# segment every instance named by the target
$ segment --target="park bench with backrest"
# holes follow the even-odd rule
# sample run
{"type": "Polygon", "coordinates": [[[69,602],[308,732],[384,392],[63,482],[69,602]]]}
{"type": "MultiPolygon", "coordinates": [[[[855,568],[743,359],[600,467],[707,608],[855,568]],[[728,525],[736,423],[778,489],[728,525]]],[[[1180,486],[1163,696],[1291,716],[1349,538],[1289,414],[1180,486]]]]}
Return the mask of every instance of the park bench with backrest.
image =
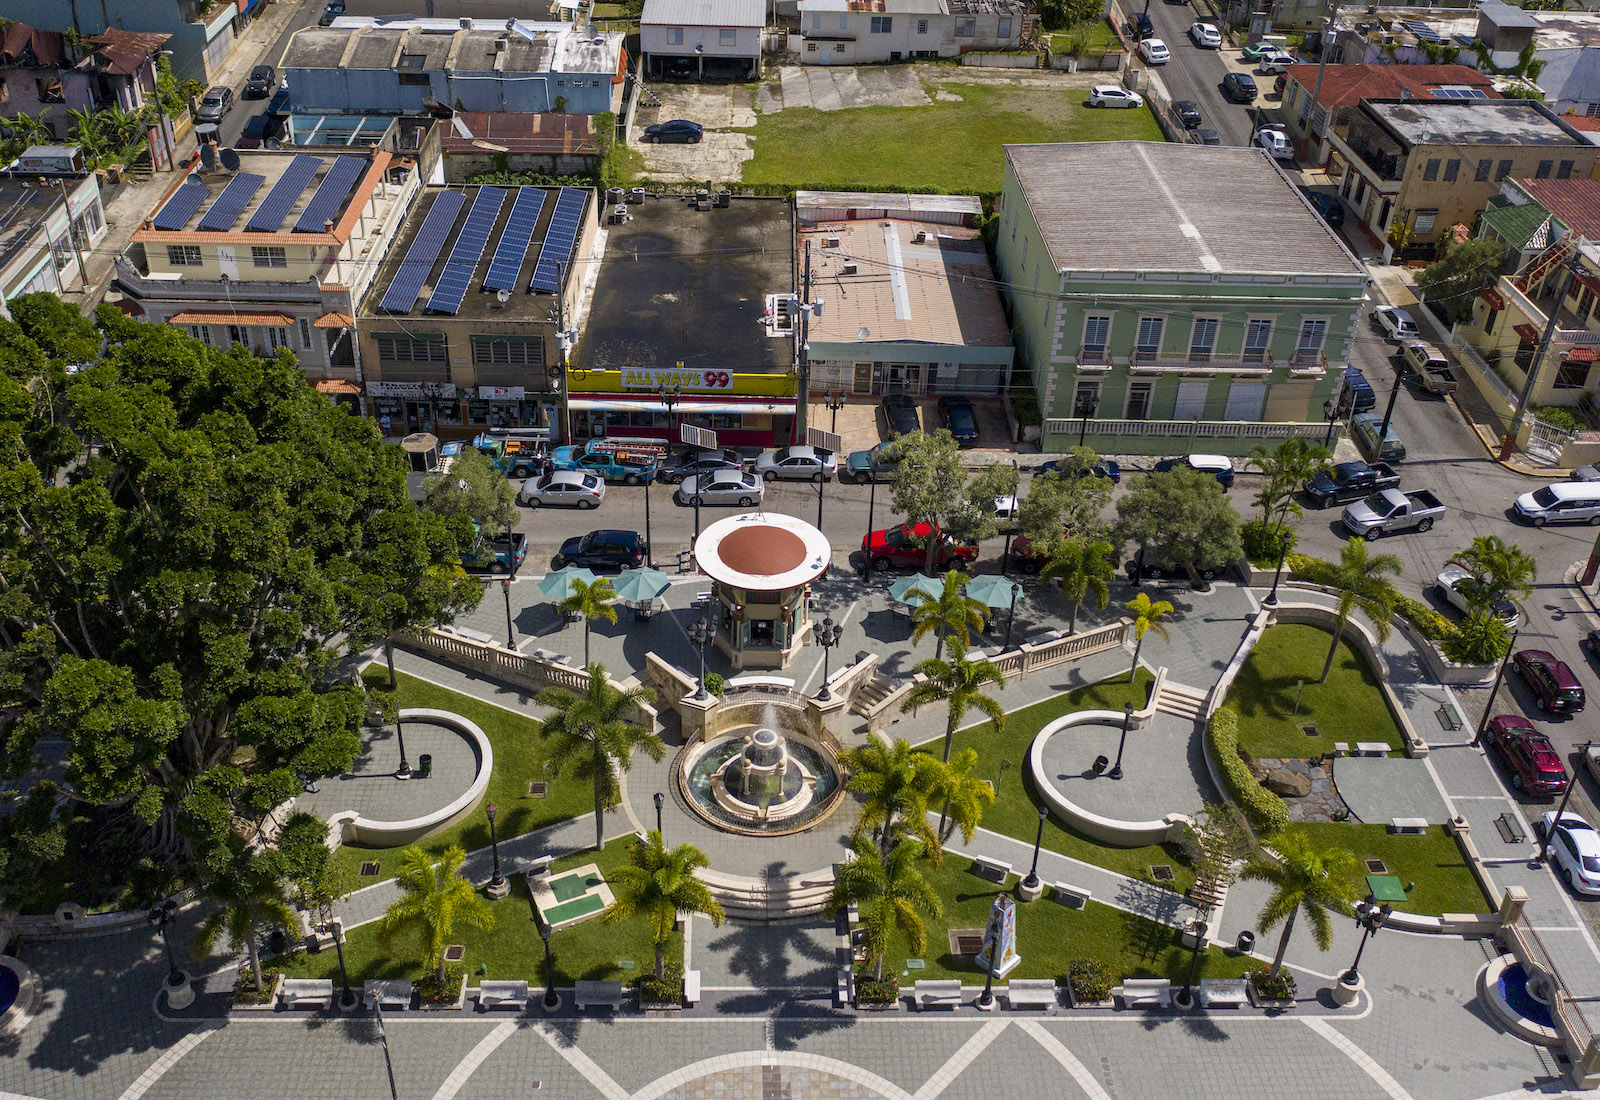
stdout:
{"type": "Polygon", "coordinates": [[[1064,882],[1056,882],[1050,884],[1055,893],[1058,902],[1074,909],[1083,909],[1092,896],[1092,892],[1084,888],[1080,888],[1064,882]]]}
{"type": "Polygon", "coordinates": [[[982,855],[978,855],[973,858],[973,870],[981,877],[995,881],[1003,884],[1009,875],[1013,873],[1012,863],[998,860],[982,855]]]}
{"type": "Polygon", "coordinates": [[[914,983],[914,1003],[919,1011],[928,1008],[945,1008],[958,1009],[962,1001],[962,991],[960,979],[924,979],[914,983]]]}
{"type": "Polygon", "coordinates": [[[513,1008],[524,1011],[528,1005],[529,995],[528,981],[523,980],[493,980],[485,979],[479,985],[479,1008],[486,1011],[497,1008],[513,1008]]]}
{"type": "Polygon", "coordinates": [[[1125,979],[1122,985],[1113,991],[1125,1008],[1153,1006],[1163,1008],[1169,1007],[1171,1000],[1171,982],[1167,979],[1125,979]]]}
{"type": "Polygon", "coordinates": [[[411,1007],[413,992],[413,983],[408,980],[389,979],[387,980],[367,980],[364,984],[364,1003],[371,1003],[375,998],[382,1009],[406,1010],[411,1007]]]}
{"type": "Polygon", "coordinates": [[[609,1007],[613,1012],[620,1011],[623,1007],[627,996],[622,982],[616,981],[576,981],[574,988],[576,1009],[582,1010],[591,1007],[609,1007]]]}
{"type": "Polygon", "coordinates": [[[285,978],[281,992],[281,1003],[286,1009],[315,1008],[327,1009],[331,1006],[333,995],[333,984],[331,979],[303,979],[285,978]]]}
{"type": "Polygon", "coordinates": [[[1010,1008],[1015,1010],[1032,1009],[1049,1009],[1058,1005],[1058,989],[1054,979],[1020,979],[1014,978],[1009,981],[1006,991],[1006,999],[1010,1008]]]}
{"type": "Polygon", "coordinates": [[[1247,981],[1242,979],[1204,979],[1199,982],[1199,1001],[1203,1007],[1242,1007],[1248,1002],[1247,981]]]}

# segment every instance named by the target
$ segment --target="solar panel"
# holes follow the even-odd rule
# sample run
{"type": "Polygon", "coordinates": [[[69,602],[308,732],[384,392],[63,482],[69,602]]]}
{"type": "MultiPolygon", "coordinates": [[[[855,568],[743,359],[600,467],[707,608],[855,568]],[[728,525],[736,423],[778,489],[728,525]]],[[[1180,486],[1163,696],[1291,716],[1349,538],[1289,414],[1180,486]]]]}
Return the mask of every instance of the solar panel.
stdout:
{"type": "Polygon", "coordinates": [[[561,268],[571,257],[581,223],[587,192],[583,188],[563,187],[545,237],[531,283],[531,289],[554,293],[560,290],[561,268]]]}
{"type": "Polygon", "coordinates": [[[519,271],[546,201],[550,193],[542,189],[530,187],[519,187],[513,208],[502,233],[488,272],[483,281],[484,288],[496,290],[516,290],[519,271]]]}
{"type": "Polygon", "coordinates": [[[443,192],[437,196],[396,272],[380,304],[381,309],[405,314],[412,309],[431,268],[443,246],[465,199],[460,192],[443,192]]]}
{"type": "Polygon", "coordinates": [[[1416,20],[1397,20],[1400,26],[1420,40],[1438,44],[1443,41],[1442,37],[1427,24],[1416,20]]]}
{"type": "Polygon", "coordinates": [[[224,231],[230,229],[263,183],[264,177],[256,174],[244,173],[233,177],[199,223],[198,229],[224,231]]]}
{"type": "Polygon", "coordinates": [[[365,169],[365,161],[359,157],[340,156],[334,162],[308,203],[294,227],[296,231],[323,232],[327,222],[334,219],[351,188],[360,177],[365,169]]]}
{"type": "Polygon", "coordinates": [[[280,230],[283,222],[322,162],[318,157],[296,155],[268,193],[246,225],[247,232],[276,232],[280,230]]]}
{"type": "Polygon", "coordinates": [[[163,230],[180,230],[188,220],[210,196],[209,187],[202,183],[186,182],[171,197],[154,218],[155,228],[163,230]]]}
{"type": "Polygon", "coordinates": [[[483,255],[489,235],[503,205],[506,193],[502,188],[484,186],[480,188],[427,305],[427,310],[452,314],[459,310],[473,272],[483,255]]]}

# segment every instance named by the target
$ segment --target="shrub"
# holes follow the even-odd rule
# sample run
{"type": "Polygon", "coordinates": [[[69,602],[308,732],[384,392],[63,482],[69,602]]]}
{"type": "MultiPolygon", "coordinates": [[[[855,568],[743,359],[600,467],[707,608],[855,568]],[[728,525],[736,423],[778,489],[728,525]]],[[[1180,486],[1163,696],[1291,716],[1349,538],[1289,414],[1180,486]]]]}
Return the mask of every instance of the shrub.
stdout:
{"type": "Polygon", "coordinates": [[[1246,557],[1258,567],[1271,568],[1276,566],[1283,532],[1288,531],[1291,552],[1297,540],[1297,533],[1292,529],[1271,524],[1258,519],[1246,522],[1241,527],[1241,537],[1246,557]]]}
{"type": "Polygon", "coordinates": [[[1211,751],[1221,771],[1224,784],[1230,797],[1244,812],[1251,825],[1260,836],[1269,837],[1289,823],[1288,807],[1282,798],[1261,786],[1255,779],[1239,751],[1237,711],[1231,706],[1223,706],[1211,719],[1207,731],[1211,751]]]}
{"type": "Polygon", "coordinates": [[[887,978],[881,981],[875,981],[870,979],[858,981],[856,988],[856,1005],[892,1004],[899,998],[899,989],[897,981],[891,978],[887,978]]]}
{"type": "Polygon", "coordinates": [[[1447,619],[1432,608],[1422,602],[1401,596],[1396,602],[1396,612],[1411,622],[1423,636],[1432,641],[1442,643],[1454,635],[1457,628],[1447,619]]]}
{"type": "Polygon", "coordinates": [[[1449,660],[1463,664],[1487,665],[1498,661],[1509,645],[1508,632],[1503,621],[1485,611],[1473,611],[1441,646],[1449,660]]]}
{"type": "Polygon", "coordinates": [[[246,1004],[265,1004],[270,1002],[277,978],[281,971],[271,966],[263,966],[262,991],[258,993],[254,985],[252,968],[248,962],[239,967],[233,990],[235,1003],[246,1004]]]}
{"type": "Polygon", "coordinates": [[[1275,978],[1269,978],[1270,968],[1264,965],[1253,967],[1246,974],[1259,996],[1264,999],[1277,1000],[1291,1000],[1296,994],[1296,983],[1292,973],[1286,968],[1281,969],[1275,978]]]}
{"type": "Polygon", "coordinates": [[[682,987],[682,965],[676,961],[668,961],[664,968],[664,977],[658,980],[653,972],[648,972],[640,977],[637,983],[642,1002],[649,1004],[665,1004],[678,1005],[681,999],[682,987]]]}
{"type": "Polygon", "coordinates": [[[705,685],[706,689],[710,694],[720,696],[724,691],[726,682],[724,677],[718,673],[713,672],[707,674],[705,678],[705,685]]]}
{"type": "Polygon", "coordinates": [[[1535,409],[1536,416],[1542,421],[1556,428],[1570,432],[1584,431],[1587,427],[1573,409],[1561,406],[1542,406],[1535,409]]]}
{"type": "Polygon", "coordinates": [[[422,1003],[429,1004],[447,1004],[455,1002],[460,994],[463,975],[463,968],[458,964],[446,964],[442,979],[437,968],[430,968],[416,984],[422,1003]]]}
{"type": "Polygon", "coordinates": [[[1068,982],[1074,1000],[1078,1002],[1098,1002],[1110,999],[1113,980],[1107,968],[1096,959],[1081,958],[1072,960],[1068,966],[1068,982]]]}

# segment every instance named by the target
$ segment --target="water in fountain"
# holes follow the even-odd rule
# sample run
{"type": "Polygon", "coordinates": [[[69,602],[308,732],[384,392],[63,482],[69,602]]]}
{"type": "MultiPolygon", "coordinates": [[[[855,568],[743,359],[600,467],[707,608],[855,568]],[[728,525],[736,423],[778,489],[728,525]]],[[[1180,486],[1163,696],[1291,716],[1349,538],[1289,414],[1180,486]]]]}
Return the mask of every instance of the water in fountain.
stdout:
{"type": "Polygon", "coordinates": [[[697,810],[717,823],[757,831],[791,832],[813,820],[828,807],[828,798],[839,786],[838,770],[826,753],[795,731],[794,718],[770,700],[762,705],[755,728],[713,739],[687,769],[688,793],[697,810]]]}

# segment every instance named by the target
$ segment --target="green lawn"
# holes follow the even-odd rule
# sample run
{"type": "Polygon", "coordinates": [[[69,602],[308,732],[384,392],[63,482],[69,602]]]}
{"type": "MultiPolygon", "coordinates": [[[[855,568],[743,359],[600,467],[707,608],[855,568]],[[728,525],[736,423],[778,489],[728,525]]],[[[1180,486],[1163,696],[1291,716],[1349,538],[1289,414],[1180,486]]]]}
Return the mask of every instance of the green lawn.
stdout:
{"type": "MultiPolygon", "coordinates": [[[[974,747],[979,753],[978,775],[999,783],[996,802],[985,811],[981,827],[1032,843],[1038,827],[1039,801],[1030,780],[1025,778],[1027,754],[1033,738],[1050,720],[1084,708],[1120,711],[1126,701],[1142,707],[1147,699],[1153,677],[1142,668],[1135,683],[1128,684],[1124,675],[1019,710],[1006,716],[1003,731],[998,737],[989,722],[956,733],[955,748],[974,747]],[[1010,764],[1002,774],[1002,762],[1010,764]]],[[[1175,881],[1163,884],[1183,892],[1192,885],[1193,877],[1176,845],[1154,845],[1136,848],[1110,848],[1063,825],[1053,815],[1046,823],[1043,838],[1044,848],[1147,881],[1154,881],[1149,869],[1153,863],[1173,866],[1175,881]]],[[[942,751],[939,739],[926,743],[925,748],[937,755],[942,751]]],[[[1004,705],[1006,696],[1000,691],[995,697],[1004,705]]]]}
{"type": "MultiPolygon", "coordinates": [[[[1492,908],[1466,863],[1458,842],[1440,826],[1431,826],[1424,835],[1391,834],[1385,825],[1344,823],[1291,824],[1289,830],[1305,835],[1319,848],[1347,847],[1359,860],[1382,859],[1391,875],[1415,885],[1404,902],[1391,903],[1398,909],[1429,916],[1450,913],[1483,913],[1492,908]]],[[[1364,878],[1368,873],[1363,863],[1350,880],[1359,898],[1369,892],[1364,878]]]]}
{"type": "MultiPolygon", "coordinates": [[[[503,840],[582,814],[592,809],[592,789],[588,784],[550,774],[546,797],[533,797],[528,794],[529,781],[546,779],[542,769],[547,757],[538,722],[399,672],[398,681],[401,707],[451,710],[477,724],[489,738],[494,754],[494,767],[483,802],[498,804],[497,835],[503,840]]],[[[335,861],[348,867],[357,887],[393,877],[398,867],[398,849],[376,849],[359,845],[343,845],[335,854],[335,861]],[[354,879],[355,870],[362,861],[379,860],[380,872],[376,878],[354,879]]],[[[436,856],[453,844],[470,851],[489,845],[487,819],[480,813],[422,842],[421,848],[436,856]]],[[[381,664],[371,664],[363,672],[364,680],[387,687],[387,669],[381,664]]]]}
{"type": "Polygon", "coordinates": [[[1071,38],[1080,33],[1084,34],[1089,45],[1089,56],[1102,56],[1108,49],[1120,48],[1120,40],[1107,20],[1100,21],[1067,31],[1058,31],[1046,35],[1046,44],[1053,52],[1065,52],[1071,38]]]}
{"type": "Polygon", "coordinates": [[[1402,748],[1402,736],[1369,664],[1346,643],[1341,643],[1326,684],[1317,684],[1331,639],[1329,632],[1310,625],[1284,624],[1268,628],[1242,668],[1227,698],[1240,710],[1240,747],[1257,758],[1304,758],[1332,754],[1334,743],[1387,742],[1395,752],[1402,748]],[[1309,737],[1301,727],[1314,724],[1318,735],[1309,737]]]}
{"type": "MultiPolygon", "coordinates": [[[[1070,909],[1053,901],[1048,891],[1040,901],[1017,905],[1017,948],[1022,960],[1012,974],[1018,978],[1065,978],[1070,960],[1091,957],[1103,963],[1114,978],[1164,976],[1181,983],[1186,975],[1191,952],[1182,947],[1177,930],[1093,901],[1081,909],[1070,909]]],[[[926,920],[928,935],[924,969],[908,970],[904,964],[909,954],[905,940],[897,933],[892,939],[884,970],[905,982],[921,978],[960,978],[969,983],[981,983],[983,975],[970,957],[952,954],[948,935],[951,929],[983,929],[994,898],[1001,892],[995,883],[972,874],[970,861],[953,855],[936,872],[924,862],[922,871],[944,903],[943,917],[926,920]]],[[[1205,954],[1199,974],[1206,977],[1239,977],[1250,961],[1213,945],[1205,954]]]]}
{"type": "MultiPolygon", "coordinates": [[[[449,940],[466,947],[465,969],[473,986],[486,977],[544,983],[543,945],[525,881],[520,875],[511,877],[512,893],[494,904],[495,926],[484,931],[459,926],[449,940]]],[[[597,918],[555,932],[551,940],[557,986],[569,986],[576,980],[632,980],[652,970],[654,957],[647,924],[639,919],[612,926],[597,918]]],[[[415,940],[396,935],[387,945],[381,942],[376,924],[368,924],[349,932],[344,954],[352,983],[371,978],[419,978],[422,974],[422,948],[415,940]]],[[[278,961],[290,976],[339,978],[336,952],[326,950],[317,954],[303,953],[278,961]]],[[[603,874],[626,859],[631,837],[612,841],[603,852],[583,851],[554,862],[557,871],[596,862],[603,874]]],[[[666,958],[682,963],[682,937],[675,932],[666,958]]]]}
{"type": "Polygon", "coordinates": [[[1149,110],[1092,110],[1086,107],[1087,93],[960,83],[927,86],[930,95],[938,91],[961,97],[961,102],[938,101],[918,107],[870,107],[836,111],[795,108],[760,116],[754,131],[754,158],[743,166],[744,183],[868,190],[917,190],[967,194],[999,192],[1003,170],[1002,144],[1139,139],[1162,141],[1162,134],[1149,110]]]}

